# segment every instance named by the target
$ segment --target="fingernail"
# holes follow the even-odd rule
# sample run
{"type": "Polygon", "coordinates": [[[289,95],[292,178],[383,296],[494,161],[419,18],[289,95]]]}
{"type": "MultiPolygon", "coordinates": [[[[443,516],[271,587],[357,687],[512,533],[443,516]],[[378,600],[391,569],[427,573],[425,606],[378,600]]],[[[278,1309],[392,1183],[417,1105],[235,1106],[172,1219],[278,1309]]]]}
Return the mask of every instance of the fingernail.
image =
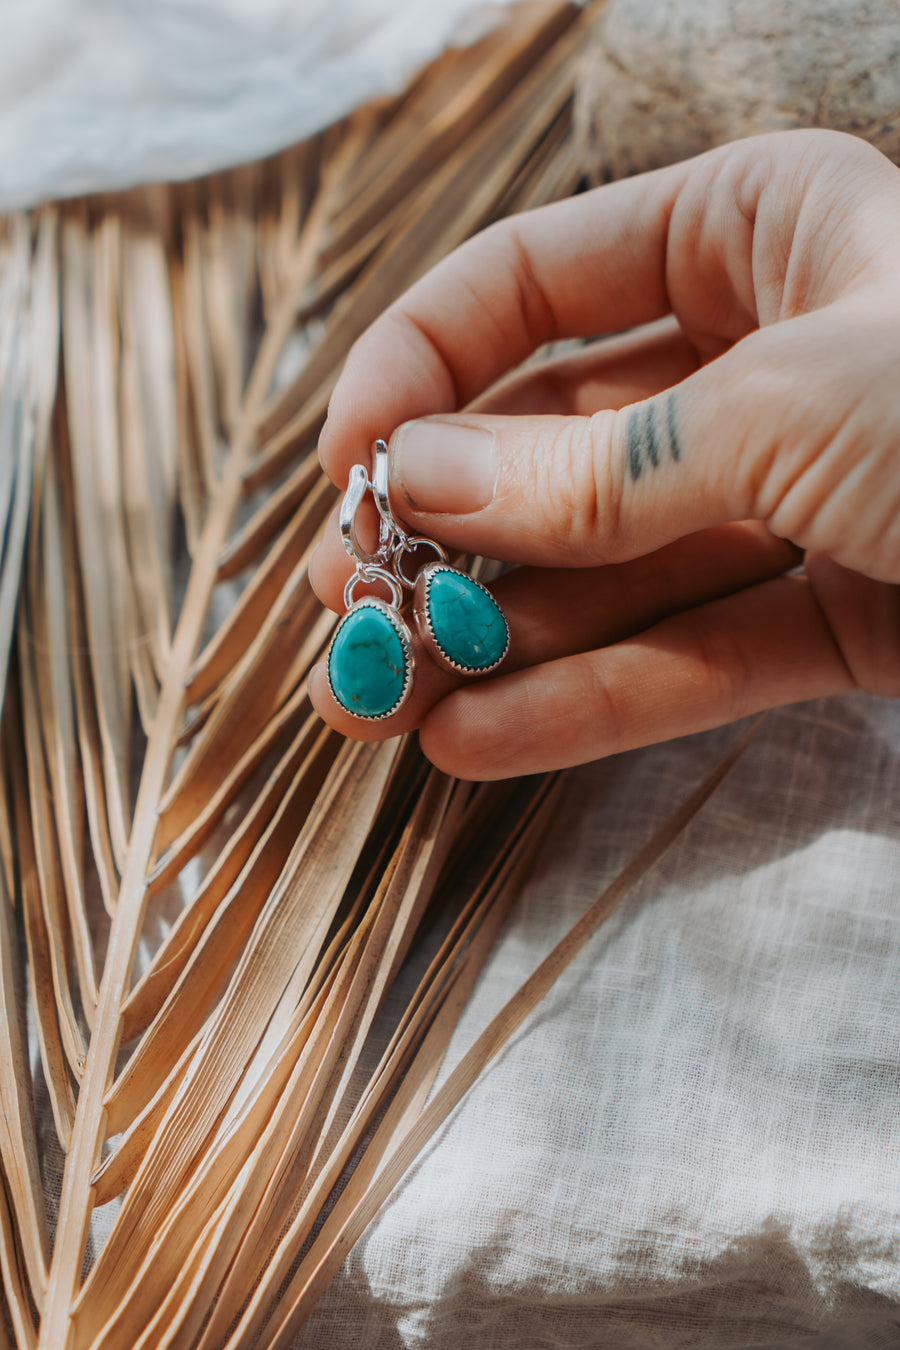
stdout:
{"type": "Polygon", "coordinates": [[[404,424],[394,433],[389,445],[391,482],[415,510],[442,513],[466,513],[478,510],[489,504],[494,495],[497,472],[497,460],[494,434],[483,427],[454,418],[428,417],[404,424]]]}

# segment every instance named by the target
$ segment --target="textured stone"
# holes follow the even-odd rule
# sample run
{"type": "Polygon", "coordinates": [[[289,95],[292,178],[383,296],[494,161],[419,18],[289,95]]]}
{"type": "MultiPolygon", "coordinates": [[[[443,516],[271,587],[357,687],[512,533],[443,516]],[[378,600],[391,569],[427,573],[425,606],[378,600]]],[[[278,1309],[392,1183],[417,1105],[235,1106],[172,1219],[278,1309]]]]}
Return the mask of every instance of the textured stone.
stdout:
{"type": "Polygon", "coordinates": [[[393,711],[402,701],[409,677],[409,661],[399,634],[384,607],[370,603],[362,603],[343,618],[336,631],[328,654],[328,674],[332,692],[339,703],[348,711],[360,717],[381,717],[393,711]]]}
{"type": "Polygon", "coordinates": [[[576,120],[581,136],[580,160],[595,181],[603,181],[662,166],[746,135],[787,128],[822,127],[858,134],[900,164],[900,6],[896,0],[676,0],[610,0],[600,13],[588,51],[576,103],[576,120]]]}
{"type": "Polygon", "coordinates": [[[470,577],[449,568],[435,570],[430,579],[427,592],[427,614],[433,637],[443,653],[450,661],[468,670],[483,671],[492,668],[504,655],[508,642],[508,629],[502,612],[490,594],[470,577]]]}

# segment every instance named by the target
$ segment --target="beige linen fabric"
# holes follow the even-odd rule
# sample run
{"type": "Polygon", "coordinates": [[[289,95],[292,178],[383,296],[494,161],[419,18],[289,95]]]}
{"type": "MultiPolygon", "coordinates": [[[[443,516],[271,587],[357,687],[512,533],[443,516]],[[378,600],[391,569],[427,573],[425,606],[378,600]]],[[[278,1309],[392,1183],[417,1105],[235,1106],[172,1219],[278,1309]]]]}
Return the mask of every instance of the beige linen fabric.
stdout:
{"type": "MultiPolygon", "coordinates": [[[[664,860],[608,922],[459,1108],[354,1252],[297,1342],[297,1349],[557,1350],[607,1346],[622,1350],[806,1346],[820,1350],[900,1346],[900,706],[857,695],[770,713],[740,764],[664,860]]],[[[451,1063],[595,895],[712,766],[737,732],[730,727],[590,765],[572,774],[563,808],[453,1042],[451,1063]]]]}

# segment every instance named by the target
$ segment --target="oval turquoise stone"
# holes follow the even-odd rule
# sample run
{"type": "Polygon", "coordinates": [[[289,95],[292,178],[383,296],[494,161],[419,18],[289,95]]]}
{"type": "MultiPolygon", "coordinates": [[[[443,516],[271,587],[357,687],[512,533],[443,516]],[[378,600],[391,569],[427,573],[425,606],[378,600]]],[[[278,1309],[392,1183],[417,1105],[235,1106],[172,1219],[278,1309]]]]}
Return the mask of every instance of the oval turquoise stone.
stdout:
{"type": "Polygon", "coordinates": [[[409,673],[408,659],[399,635],[385,611],[372,605],[362,605],[346,614],[337,628],[328,656],[328,675],[334,697],[348,711],[360,717],[378,717],[388,714],[402,700],[409,673]]]}
{"type": "Polygon", "coordinates": [[[428,618],[435,641],[450,660],[467,669],[476,671],[490,669],[502,658],[509,643],[508,628],[503,613],[491,595],[470,577],[450,569],[434,571],[429,581],[427,595],[428,618]]]}

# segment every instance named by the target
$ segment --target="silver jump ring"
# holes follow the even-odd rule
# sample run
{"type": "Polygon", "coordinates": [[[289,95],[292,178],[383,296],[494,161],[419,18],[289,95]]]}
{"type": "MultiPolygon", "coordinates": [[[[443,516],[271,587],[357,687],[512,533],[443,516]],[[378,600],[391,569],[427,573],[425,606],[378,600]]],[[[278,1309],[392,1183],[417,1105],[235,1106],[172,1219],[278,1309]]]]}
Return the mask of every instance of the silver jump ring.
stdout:
{"type": "Polygon", "coordinates": [[[354,594],[356,587],[359,583],[368,584],[382,582],[387,586],[390,593],[390,605],[396,610],[402,605],[403,595],[402,587],[395,576],[380,566],[359,565],[345,585],[343,596],[345,608],[349,610],[354,602],[354,594]]]}
{"type": "Polygon", "coordinates": [[[439,562],[448,563],[448,555],[445,549],[436,541],[424,536],[406,536],[396,544],[391,555],[391,563],[394,573],[402,584],[408,589],[414,589],[416,582],[416,577],[409,578],[403,569],[402,563],[405,556],[411,555],[421,548],[426,547],[433,550],[439,562]]]}

